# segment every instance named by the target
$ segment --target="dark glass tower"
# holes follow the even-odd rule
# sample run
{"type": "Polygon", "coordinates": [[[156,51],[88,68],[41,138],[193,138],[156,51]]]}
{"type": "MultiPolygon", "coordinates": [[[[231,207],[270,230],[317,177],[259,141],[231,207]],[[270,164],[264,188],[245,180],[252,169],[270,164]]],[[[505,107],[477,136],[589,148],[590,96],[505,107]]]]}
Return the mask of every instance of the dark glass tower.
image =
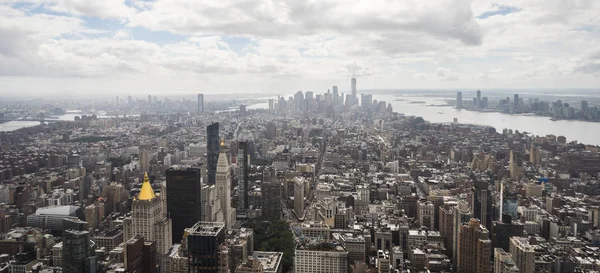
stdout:
{"type": "Polygon", "coordinates": [[[214,185],[216,181],[216,171],[219,154],[220,150],[219,135],[219,123],[217,122],[212,124],[207,127],[207,167],[208,185],[214,185]]]}
{"type": "Polygon", "coordinates": [[[85,231],[69,230],[64,232],[63,239],[63,268],[62,272],[69,273],[91,273],[96,272],[96,259],[93,245],[91,245],[89,232],[85,231]]]}
{"type": "Polygon", "coordinates": [[[225,230],[223,222],[199,222],[191,228],[186,229],[186,243],[188,250],[188,258],[189,272],[210,273],[215,273],[220,272],[219,270],[226,262],[221,259],[221,245],[224,241],[225,237],[225,230]]]}
{"type": "Polygon", "coordinates": [[[201,220],[201,169],[194,167],[185,168],[171,167],[166,172],[167,210],[172,221],[172,243],[180,243],[185,229],[190,227],[201,220]]]}

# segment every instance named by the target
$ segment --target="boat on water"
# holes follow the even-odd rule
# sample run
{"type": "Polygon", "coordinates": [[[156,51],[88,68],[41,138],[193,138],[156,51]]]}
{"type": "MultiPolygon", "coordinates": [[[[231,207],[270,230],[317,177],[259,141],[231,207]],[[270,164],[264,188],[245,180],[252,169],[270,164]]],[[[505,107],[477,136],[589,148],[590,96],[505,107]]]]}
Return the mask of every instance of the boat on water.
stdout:
{"type": "Polygon", "coordinates": [[[438,114],[445,114],[442,112],[438,112],[438,114]]]}
{"type": "Polygon", "coordinates": [[[552,121],[557,121],[559,119],[553,118],[549,119],[552,121]]]}

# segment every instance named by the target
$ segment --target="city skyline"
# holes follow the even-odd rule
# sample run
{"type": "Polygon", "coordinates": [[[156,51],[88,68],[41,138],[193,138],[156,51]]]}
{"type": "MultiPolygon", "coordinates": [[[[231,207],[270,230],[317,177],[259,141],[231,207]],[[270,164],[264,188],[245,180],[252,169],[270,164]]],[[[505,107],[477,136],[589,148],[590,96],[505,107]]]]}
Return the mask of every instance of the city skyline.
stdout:
{"type": "Polygon", "coordinates": [[[284,90],[292,86],[300,90],[314,90],[334,84],[345,90],[350,89],[346,79],[355,74],[360,82],[360,89],[421,88],[593,88],[599,86],[598,46],[598,2],[543,1],[518,1],[504,4],[488,1],[445,1],[433,3],[412,0],[399,3],[378,2],[373,4],[332,1],[297,3],[285,1],[255,1],[250,4],[224,1],[188,8],[185,1],[163,0],[151,2],[127,1],[107,1],[90,6],[68,0],[39,2],[10,0],[0,3],[1,34],[6,38],[0,44],[0,80],[3,84],[3,96],[18,93],[66,95],[74,93],[133,94],[169,92],[184,93],[202,87],[204,93],[256,93],[284,90]]]}

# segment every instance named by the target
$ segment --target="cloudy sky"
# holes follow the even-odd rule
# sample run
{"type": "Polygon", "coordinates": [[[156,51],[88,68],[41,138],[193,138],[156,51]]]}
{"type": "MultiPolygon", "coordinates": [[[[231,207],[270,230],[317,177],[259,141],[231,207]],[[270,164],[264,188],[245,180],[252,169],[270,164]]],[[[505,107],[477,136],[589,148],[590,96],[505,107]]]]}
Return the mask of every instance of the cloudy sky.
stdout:
{"type": "Polygon", "coordinates": [[[295,90],[324,91],[334,84],[348,91],[352,74],[357,74],[359,89],[462,88],[598,88],[600,84],[600,0],[514,0],[506,1],[430,0],[379,1],[375,0],[153,0],[0,0],[0,95],[29,94],[66,94],[74,92],[94,94],[128,94],[268,92],[287,92],[295,90]]]}

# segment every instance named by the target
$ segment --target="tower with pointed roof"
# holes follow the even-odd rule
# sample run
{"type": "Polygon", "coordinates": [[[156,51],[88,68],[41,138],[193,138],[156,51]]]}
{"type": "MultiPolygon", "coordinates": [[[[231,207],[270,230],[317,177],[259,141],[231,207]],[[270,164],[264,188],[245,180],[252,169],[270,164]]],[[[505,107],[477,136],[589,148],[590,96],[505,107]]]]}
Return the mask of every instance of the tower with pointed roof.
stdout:
{"type": "Polygon", "coordinates": [[[124,223],[124,232],[125,238],[129,239],[136,235],[141,235],[148,241],[156,242],[157,246],[157,255],[167,254],[171,245],[172,235],[172,226],[171,221],[167,216],[165,207],[165,202],[163,202],[161,194],[156,194],[152,188],[146,172],[142,186],[138,195],[134,197],[132,204],[132,209],[130,217],[125,218],[124,223]]]}
{"type": "Polygon", "coordinates": [[[221,211],[222,211],[226,229],[231,229],[236,220],[236,216],[235,209],[232,208],[231,203],[231,188],[230,165],[227,156],[225,152],[225,146],[223,141],[221,139],[221,144],[220,151],[217,164],[216,175],[216,180],[217,192],[219,199],[221,203],[221,211]]]}

